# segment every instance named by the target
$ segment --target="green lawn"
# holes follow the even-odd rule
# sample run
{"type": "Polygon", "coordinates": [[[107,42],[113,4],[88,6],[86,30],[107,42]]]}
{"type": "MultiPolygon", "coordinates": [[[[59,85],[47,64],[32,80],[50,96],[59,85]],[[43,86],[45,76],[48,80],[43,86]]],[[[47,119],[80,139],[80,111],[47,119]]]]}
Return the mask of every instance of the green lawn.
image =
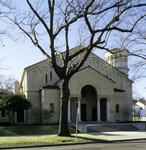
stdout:
{"type": "Polygon", "coordinates": [[[0,148],[7,147],[20,147],[27,146],[46,145],[63,144],[67,144],[80,143],[93,142],[93,140],[85,138],[66,137],[59,137],[55,135],[49,136],[29,136],[13,137],[14,138],[10,137],[6,137],[0,138],[0,148]]]}
{"type": "MultiPolygon", "coordinates": [[[[0,126],[0,136],[8,136],[23,135],[44,135],[57,134],[58,130],[58,125],[29,125],[27,126],[0,126]]],[[[69,130],[72,132],[74,132],[72,128],[69,130]]]]}
{"type": "Polygon", "coordinates": [[[89,136],[85,134],[78,134],[78,136],[79,137],[75,138],[75,129],[71,128],[70,127],[70,132],[71,132],[73,136],[69,137],[58,137],[57,135],[58,129],[58,125],[36,125],[34,126],[30,125],[28,126],[0,126],[0,148],[7,147],[20,147],[27,146],[46,145],[63,144],[67,144],[92,142],[96,140],[100,140],[97,137],[93,136],[89,136]]]}

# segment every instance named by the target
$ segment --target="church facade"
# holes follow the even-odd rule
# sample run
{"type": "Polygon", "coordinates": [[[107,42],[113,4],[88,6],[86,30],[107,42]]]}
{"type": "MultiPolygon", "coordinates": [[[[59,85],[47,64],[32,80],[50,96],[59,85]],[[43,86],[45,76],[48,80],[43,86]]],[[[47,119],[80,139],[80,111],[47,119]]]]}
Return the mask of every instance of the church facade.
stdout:
{"type": "MultiPolygon", "coordinates": [[[[126,55],[127,51],[118,49],[113,49],[112,52],[114,53],[105,52],[105,60],[92,53],[90,55],[80,70],[75,74],[71,77],[69,84],[70,93],[70,97],[68,105],[68,122],[75,122],[77,113],[78,115],[79,122],[112,122],[132,120],[132,81],[128,77],[128,59],[126,55]]],[[[32,102],[32,108],[24,113],[24,122],[31,123],[55,124],[59,122],[59,109],[60,97],[61,81],[55,73],[51,63],[47,60],[44,60],[33,65],[26,67],[24,70],[22,78],[20,85],[20,92],[25,95],[28,100],[32,102]]],[[[71,50],[78,49],[75,48],[71,50]]]]}

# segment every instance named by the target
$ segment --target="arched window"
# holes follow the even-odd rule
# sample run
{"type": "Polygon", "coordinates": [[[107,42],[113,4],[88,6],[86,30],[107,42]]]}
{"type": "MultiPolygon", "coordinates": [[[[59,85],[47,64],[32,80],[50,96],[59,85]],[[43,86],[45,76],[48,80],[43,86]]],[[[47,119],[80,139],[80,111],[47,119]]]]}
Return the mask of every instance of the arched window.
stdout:
{"type": "Polygon", "coordinates": [[[50,72],[50,79],[52,82],[53,79],[53,75],[51,70],[50,72]]]}
{"type": "Polygon", "coordinates": [[[119,104],[116,104],[116,113],[119,113],[119,104]]]}
{"type": "Polygon", "coordinates": [[[48,83],[48,76],[49,75],[45,74],[45,82],[48,83]]]}

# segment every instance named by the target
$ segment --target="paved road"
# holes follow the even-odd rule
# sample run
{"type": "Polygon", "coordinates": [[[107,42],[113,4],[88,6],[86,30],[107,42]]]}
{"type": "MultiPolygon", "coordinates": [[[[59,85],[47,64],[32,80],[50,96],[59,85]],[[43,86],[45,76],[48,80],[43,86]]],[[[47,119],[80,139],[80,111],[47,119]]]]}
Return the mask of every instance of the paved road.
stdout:
{"type": "Polygon", "coordinates": [[[146,141],[144,140],[138,140],[140,141],[124,142],[108,143],[102,143],[88,144],[78,145],[62,146],[45,147],[32,148],[18,149],[12,149],[15,150],[145,150],[146,148],[146,141]]]}

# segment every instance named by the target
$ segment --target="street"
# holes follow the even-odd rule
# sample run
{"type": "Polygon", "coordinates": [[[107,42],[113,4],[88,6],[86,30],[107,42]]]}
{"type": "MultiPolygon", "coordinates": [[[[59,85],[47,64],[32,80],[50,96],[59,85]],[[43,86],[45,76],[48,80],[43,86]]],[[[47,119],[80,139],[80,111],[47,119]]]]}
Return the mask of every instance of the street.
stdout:
{"type": "Polygon", "coordinates": [[[107,143],[102,143],[86,144],[76,145],[62,146],[42,147],[28,148],[12,149],[15,150],[41,150],[39,149],[44,150],[90,150],[88,149],[93,150],[107,150],[105,149],[110,150],[145,150],[146,148],[146,141],[144,140],[139,140],[137,141],[133,141],[123,142],[107,143]]]}

